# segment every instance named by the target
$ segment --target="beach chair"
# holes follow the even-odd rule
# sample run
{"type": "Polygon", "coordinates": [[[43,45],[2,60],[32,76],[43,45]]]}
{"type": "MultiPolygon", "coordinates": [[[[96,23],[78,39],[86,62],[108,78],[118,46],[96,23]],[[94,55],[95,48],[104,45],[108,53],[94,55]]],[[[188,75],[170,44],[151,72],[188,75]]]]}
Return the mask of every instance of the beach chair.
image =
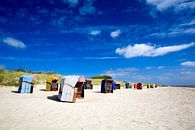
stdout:
{"type": "Polygon", "coordinates": [[[150,84],[150,88],[154,88],[153,84],[150,84]]]}
{"type": "Polygon", "coordinates": [[[150,87],[149,83],[148,85],[147,83],[147,89],[151,88],[150,87]]]}
{"type": "Polygon", "coordinates": [[[125,81],[123,82],[124,84],[126,89],[127,89],[131,88],[131,84],[130,86],[129,82],[125,81]]]}
{"type": "Polygon", "coordinates": [[[86,80],[84,79],[86,78],[80,77],[78,81],[75,86],[76,89],[77,87],[77,98],[84,98],[84,85],[86,80]]]}
{"type": "Polygon", "coordinates": [[[59,78],[53,77],[55,78],[48,78],[46,81],[46,91],[58,91],[58,82],[59,78]]]}
{"type": "Polygon", "coordinates": [[[60,87],[58,95],[58,99],[61,101],[72,102],[76,102],[77,92],[77,88],[75,86],[77,83],[80,77],[81,76],[65,76],[61,79],[60,86],[60,87]]]}
{"type": "Polygon", "coordinates": [[[103,81],[102,79],[101,86],[101,93],[113,93],[114,86],[113,81],[112,79],[104,79],[103,81]]]}
{"type": "Polygon", "coordinates": [[[135,89],[137,89],[137,84],[135,82],[133,85],[134,90],[135,89]]]}
{"type": "Polygon", "coordinates": [[[140,89],[141,91],[142,87],[142,83],[137,83],[136,85],[136,89],[140,89]]]}
{"type": "Polygon", "coordinates": [[[19,85],[18,92],[21,93],[33,93],[33,82],[32,84],[33,79],[33,75],[22,75],[19,80],[19,85]]]}
{"type": "Polygon", "coordinates": [[[120,82],[115,82],[115,84],[114,88],[116,89],[120,89],[121,87],[121,86],[120,82]]]}
{"type": "Polygon", "coordinates": [[[84,85],[84,88],[87,89],[93,89],[93,87],[92,80],[90,79],[86,79],[86,81],[84,85]]]}

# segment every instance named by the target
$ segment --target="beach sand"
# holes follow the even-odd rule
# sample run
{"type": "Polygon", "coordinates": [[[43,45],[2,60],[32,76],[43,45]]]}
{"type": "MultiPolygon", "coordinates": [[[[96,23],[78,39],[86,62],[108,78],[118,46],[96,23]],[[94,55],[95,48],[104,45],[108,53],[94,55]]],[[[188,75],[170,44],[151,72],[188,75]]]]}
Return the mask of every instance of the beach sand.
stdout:
{"type": "Polygon", "coordinates": [[[93,90],[85,90],[85,99],[77,99],[76,103],[59,102],[57,99],[58,92],[48,92],[44,91],[44,85],[35,87],[33,94],[22,94],[16,93],[17,88],[11,87],[0,87],[0,130],[12,129],[16,129],[20,130],[25,129],[39,129],[46,130],[44,129],[69,130],[116,130],[136,129],[151,130],[153,129],[158,130],[185,130],[183,129],[191,130],[195,130],[195,88],[171,87],[148,89],[139,90],[125,89],[115,90],[113,94],[104,94],[100,93],[100,86],[95,86],[93,90]]]}

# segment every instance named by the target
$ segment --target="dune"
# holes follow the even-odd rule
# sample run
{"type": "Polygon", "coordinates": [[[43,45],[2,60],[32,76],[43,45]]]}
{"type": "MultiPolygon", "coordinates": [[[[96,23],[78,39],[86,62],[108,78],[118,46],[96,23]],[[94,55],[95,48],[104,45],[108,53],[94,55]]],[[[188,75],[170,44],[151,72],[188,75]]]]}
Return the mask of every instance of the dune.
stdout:
{"type": "Polygon", "coordinates": [[[100,86],[94,86],[94,90],[85,90],[85,99],[77,99],[76,103],[59,102],[57,99],[58,92],[48,92],[44,91],[44,85],[40,85],[35,87],[33,94],[22,94],[16,93],[17,88],[11,87],[0,87],[0,129],[4,130],[11,129],[16,129],[20,130],[27,129],[43,129],[84,130],[107,130],[140,129],[149,130],[153,129],[158,130],[168,130],[173,129],[182,130],[186,129],[191,130],[195,130],[195,88],[175,87],[161,87],[153,89],[134,90],[130,89],[125,89],[115,90],[113,94],[104,94],[100,93],[100,86]]]}

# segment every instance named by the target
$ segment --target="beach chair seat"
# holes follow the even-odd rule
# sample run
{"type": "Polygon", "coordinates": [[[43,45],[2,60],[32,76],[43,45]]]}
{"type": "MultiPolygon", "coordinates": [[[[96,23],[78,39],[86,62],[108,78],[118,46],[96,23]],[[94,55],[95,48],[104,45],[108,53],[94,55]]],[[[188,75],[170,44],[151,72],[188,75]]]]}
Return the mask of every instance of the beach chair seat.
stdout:
{"type": "Polygon", "coordinates": [[[75,86],[76,89],[77,87],[77,98],[84,98],[84,86],[86,82],[86,79],[84,77],[80,77],[78,81],[75,86]]]}
{"type": "Polygon", "coordinates": [[[90,79],[86,79],[84,86],[85,89],[93,89],[93,87],[92,80],[90,79]]]}

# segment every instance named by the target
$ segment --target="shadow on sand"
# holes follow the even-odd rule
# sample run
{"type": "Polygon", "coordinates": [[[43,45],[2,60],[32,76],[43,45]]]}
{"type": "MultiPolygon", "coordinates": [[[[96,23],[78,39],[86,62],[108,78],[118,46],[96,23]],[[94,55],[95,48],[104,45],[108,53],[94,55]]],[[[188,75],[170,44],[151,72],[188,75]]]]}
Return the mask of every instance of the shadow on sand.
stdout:
{"type": "Polygon", "coordinates": [[[91,91],[94,93],[101,93],[101,91],[91,91]]]}
{"type": "Polygon", "coordinates": [[[20,93],[17,91],[10,91],[13,93],[20,93]]]}
{"type": "Polygon", "coordinates": [[[44,89],[40,89],[40,91],[47,91],[44,89]]]}
{"type": "Polygon", "coordinates": [[[54,95],[52,96],[48,96],[47,99],[52,100],[58,102],[60,102],[58,98],[58,95],[54,95]]]}

